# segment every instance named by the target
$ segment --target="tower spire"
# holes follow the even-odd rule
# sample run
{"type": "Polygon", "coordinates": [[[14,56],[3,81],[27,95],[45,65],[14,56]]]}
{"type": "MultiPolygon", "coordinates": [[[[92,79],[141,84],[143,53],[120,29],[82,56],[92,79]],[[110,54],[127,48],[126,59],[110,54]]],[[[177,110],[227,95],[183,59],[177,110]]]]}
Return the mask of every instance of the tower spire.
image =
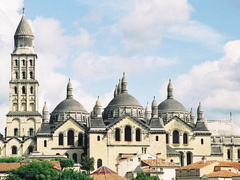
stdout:
{"type": "Polygon", "coordinates": [[[171,81],[171,79],[169,79],[169,82],[167,90],[168,92],[167,98],[169,99],[173,99],[173,87],[171,81]]]}
{"type": "Polygon", "coordinates": [[[72,98],[73,98],[72,90],[73,91],[72,85],[70,81],[70,77],[69,80],[67,87],[67,99],[72,98]]]}
{"type": "Polygon", "coordinates": [[[127,78],[126,80],[125,72],[123,72],[122,83],[122,93],[128,93],[127,86],[127,78]]]}
{"type": "Polygon", "coordinates": [[[25,13],[25,8],[23,6],[23,16],[25,13]]]}

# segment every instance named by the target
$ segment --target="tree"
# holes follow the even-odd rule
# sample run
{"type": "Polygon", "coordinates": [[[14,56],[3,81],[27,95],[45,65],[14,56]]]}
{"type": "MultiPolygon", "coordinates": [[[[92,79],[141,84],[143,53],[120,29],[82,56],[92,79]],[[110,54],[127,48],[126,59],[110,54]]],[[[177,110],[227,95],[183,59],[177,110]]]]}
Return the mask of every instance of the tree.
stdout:
{"type": "Polygon", "coordinates": [[[88,173],[89,174],[91,170],[92,172],[94,169],[94,159],[92,156],[91,158],[88,156],[83,156],[81,163],[80,161],[81,167],[81,169],[86,170],[88,173]]]}
{"type": "Polygon", "coordinates": [[[25,165],[20,166],[18,169],[13,169],[7,172],[9,175],[7,178],[7,180],[19,180],[23,179],[32,180],[56,180],[58,176],[58,171],[55,169],[54,169],[53,165],[47,162],[32,162],[31,164],[25,165]]]}
{"type": "Polygon", "coordinates": [[[0,163],[11,163],[20,162],[25,159],[21,157],[6,157],[4,158],[0,158],[0,163]]]}
{"type": "Polygon", "coordinates": [[[132,178],[131,180],[158,180],[160,179],[156,176],[152,176],[148,178],[144,172],[140,172],[140,174],[139,172],[136,178],[132,178]]]}
{"type": "Polygon", "coordinates": [[[91,178],[89,174],[87,174],[75,171],[72,169],[64,169],[60,175],[59,174],[58,180],[74,180],[72,179],[77,180],[93,180],[93,178],[91,178]]]}
{"type": "Polygon", "coordinates": [[[54,158],[56,159],[53,159],[53,161],[59,161],[61,168],[62,169],[66,167],[73,167],[74,163],[73,159],[58,158],[54,158]]]}

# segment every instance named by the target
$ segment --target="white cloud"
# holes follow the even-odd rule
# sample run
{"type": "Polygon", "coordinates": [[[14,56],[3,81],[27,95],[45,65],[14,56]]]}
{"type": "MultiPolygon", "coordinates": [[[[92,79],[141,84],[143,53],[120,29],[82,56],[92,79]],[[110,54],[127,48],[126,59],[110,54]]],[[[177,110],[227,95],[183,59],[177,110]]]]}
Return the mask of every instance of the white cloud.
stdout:
{"type": "MultiPolygon", "coordinates": [[[[174,92],[175,98],[181,102],[190,110],[190,106],[196,109],[201,100],[207,119],[214,119],[228,117],[229,112],[232,111],[239,114],[240,110],[240,92],[239,94],[240,86],[240,51],[239,53],[240,45],[240,40],[235,41],[231,41],[224,45],[224,49],[225,53],[224,57],[219,60],[213,61],[212,62],[208,61],[204,62],[199,65],[195,65],[189,72],[188,74],[184,74],[179,76],[173,80],[174,92]]],[[[162,97],[166,94],[166,87],[167,83],[165,83],[164,87],[161,88],[160,93],[162,97]]]]}
{"type": "Polygon", "coordinates": [[[102,56],[98,55],[88,52],[84,52],[75,60],[73,64],[75,69],[75,72],[79,75],[86,77],[104,78],[109,77],[109,74],[113,75],[117,75],[123,73],[121,72],[134,73],[140,73],[144,70],[149,70],[157,68],[161,68],[177,63],[177,59],[167,59],[155,56],[143,57],[132,57],[110,56],[102,56]]]}

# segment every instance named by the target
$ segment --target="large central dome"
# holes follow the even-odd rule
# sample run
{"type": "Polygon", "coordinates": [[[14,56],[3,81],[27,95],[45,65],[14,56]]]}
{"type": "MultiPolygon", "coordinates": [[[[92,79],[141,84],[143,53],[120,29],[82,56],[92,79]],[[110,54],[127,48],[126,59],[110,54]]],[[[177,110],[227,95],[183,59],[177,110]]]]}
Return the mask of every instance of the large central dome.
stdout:
{"type": "Polygon", "coordinates": [[[174,99],[167,99],[165,100],[161,103],[160,103],[158,107],[159,113],[170,112],[189,112],[186,109],[181,103],[174,99]]]}
{"type": "Polygon", "coordinates": [[[124,73],[122,80],[123,81],[119,80],[119,83],[114,92],[114,97],[110,102],[103,112],[103,118],[105,122],[112,119],[122,117],[126,115],[130,115],[133,117],[139,118],[143,118],[143,108],[136,98],[135,99],[132,95],[128,94],[127,87],[127,81],[124,73]]]}

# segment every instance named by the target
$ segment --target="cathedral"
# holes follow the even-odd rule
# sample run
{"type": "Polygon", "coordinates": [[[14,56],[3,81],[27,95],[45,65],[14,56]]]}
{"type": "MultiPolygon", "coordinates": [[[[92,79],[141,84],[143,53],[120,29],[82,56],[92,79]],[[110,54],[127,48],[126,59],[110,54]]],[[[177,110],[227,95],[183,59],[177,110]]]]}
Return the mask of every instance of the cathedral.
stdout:
{"type": "Polygon", "coordinates": [[[66,85],[66,98],[62,101],[49,113],[46,102],[40,114],[39,109],[39,84],[36,77],[37,63],[37,55],[34,48],[34,36],[24,14],[23,14],[14,36],[14,49],[11,55],[11,78],[9,82],[9,111],[7,114],[5,136],[0,138],[0,157],[7,157],[9,156],[14,157],[20,156],[27,157],[35,153],[44,156],[55,156],[60,155],[68,158],[72,158],[76,163],[80,162],[83,156],[87,155],[95,159],[95,169],[104,165],[118,172],[120,160],[125,157],[134,155],[149,154],[155,157],[162,158],[169,162],[173,162],[178,163],[182,166],[201,160],[204,156],[207,160],[234,161],[240,160],[240,128],[233,123],[231,115],[229,120],[206,120],[201,103],[198,106],[196,118],[192,110],[188,110],[179,102],[174,97],[173,85],[170,79],[166,88],[167,92],[166,100],[158,104],[154,96],[151,106],[148,103],[145,108],[140,104],[136,98],[128,93],[128,84],[125,72],[113,92],[113,98],[106,107],[102,107],[100,98],[97,99],[92,111],[88,112],[81,103],[74,99],[72,84],[70,80],[66,85]]]}

